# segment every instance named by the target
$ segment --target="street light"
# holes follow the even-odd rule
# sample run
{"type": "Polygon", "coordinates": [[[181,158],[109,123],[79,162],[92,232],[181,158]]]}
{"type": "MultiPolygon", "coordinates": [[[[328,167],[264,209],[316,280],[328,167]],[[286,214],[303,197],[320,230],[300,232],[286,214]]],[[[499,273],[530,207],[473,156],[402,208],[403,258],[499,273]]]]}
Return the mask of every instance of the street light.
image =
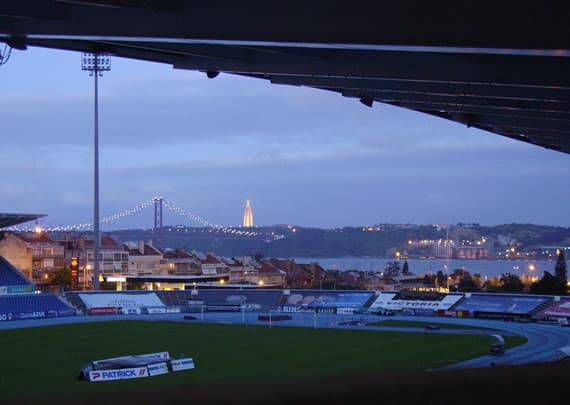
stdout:
{"type": "Polygon", "coordinates": [[[101,76],[103,71],[109,71],[111,68],[111,60],[109,55],[104,55],[89,53],[83,53],[81,59],[82,71],[89,71],[90,76],[94,76],[94,217],[93,221],[94,231],[94,266],[93,289],[98,291],[99,287],[100,264],[99,260],[100,242],[99,199],[99,138],[98,129],[98,77],[101,76]]]}

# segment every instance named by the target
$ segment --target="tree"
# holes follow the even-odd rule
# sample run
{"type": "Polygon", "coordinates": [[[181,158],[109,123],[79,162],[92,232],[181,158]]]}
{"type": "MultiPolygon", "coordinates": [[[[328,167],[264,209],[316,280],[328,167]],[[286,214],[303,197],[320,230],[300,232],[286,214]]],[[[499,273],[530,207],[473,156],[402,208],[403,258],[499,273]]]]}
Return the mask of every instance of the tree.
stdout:
{"type": "Polygon", "coordinates": [[[427,274],[423,276],[422,284],[429,286],[434,286],[436,278],[435,275],[431,274],[427,274]]]}
{"type": "Polygon", "coordinates": [[[544,275],[539,281],[532,284],[530,288],[530,293],[535,294],[552,294],[554,289],[556,288],[556,279],[549,271],[544,271],[544,275]]]}
{"type": "Polygon", "coordinates": [[[478,273],[474,273],[472,277],[474,282],[478,285],[481,286],[482,284],[482,279],[481,274],[478,273]]]}
{"type": "Polygon", "coordinates": [[[71,289],[71,271],[70,269],[66,267],[67,268],[61,268],[55,271],[52,278],[51,283],[52,285],[56,285],[61,286],[67,289],[71,289]]]}
{"type": "Polygon", "coordinates": [[[567,266],[563,250],[561,249],[559,250],[558,251],[558,256],[557,261],[555,267],[555,276],[558,280],[563,286],[566,286],[567,282],[567,266]]]}
{"type": "Polygon", "coordinates": [[[469,275],[469,272],[468,272],[463,269],[454,269],[452,273],[452,277],[456,277],[461,278],[466,276],[464,275],[469,275]]]}
{"type": "Polygon", "coordinates": [[[464,292],[476,292],[480,291],[480,288],[478,284],[473,279],[469,273],[467,273],[467,275],[461,279],[458,285],[459,291],[464,292]]]}
{"type": "Polygon", "coordinates": [[[116,290],[116,283],[114,282],[100,281],[100,285],[99,286],[100,290],[116,290]]]}
{"type": "Polygon", "coordinates": [[[505,292],[522,292],[524,285],[520,279],[517,275],[512,275],[508,273],[502,275],[501,279],[503,284],[501,289],[505,292]]]}
{"type": "Polygon", "coordinates": [[[439,287],[443,287],[447,286],[446,277],[444,273],[441,270],[436,273],[436,278],[437,284],[439,287]]]}
{"type": "Polygon", "coordinates": [[[567,295],[567,266],[563,251],[559,249],[558,254],[557,262],[555,266],[555,274],[553,275],[546,270],[541,280],[531,285],[530,292],[534,294],[567,295]]]}
{"type": "Polygon", "coordinates": [[[134,281],[132,282],[128,282],[127,285],[127,290],[143,290],[145,285],[145,283],[143,282],[134,281]]]}
{"type": "Polygon", "coordinates": [[[407,261],[407,259],[404,263],[402,271],[402,274],[408,274],[409,272],[409,266],[407,261]]]}

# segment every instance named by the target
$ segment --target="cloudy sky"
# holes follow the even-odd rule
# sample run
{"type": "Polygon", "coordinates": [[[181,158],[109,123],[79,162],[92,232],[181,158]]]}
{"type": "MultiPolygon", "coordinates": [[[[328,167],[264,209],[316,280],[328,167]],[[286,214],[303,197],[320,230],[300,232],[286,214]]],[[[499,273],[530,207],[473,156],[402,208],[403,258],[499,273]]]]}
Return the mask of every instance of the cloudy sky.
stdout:
{"type": "MultiPolygon", "coordinates": [[[[272,85],[264,81],[223,75],[211,80],[199,72],[173,70],[171,66],[113,58],[113,68],[100,82],[101,215],[115,215],[157,195],[216,224],[239,225],[246,198],[252,201],[256,225],[287,223],[305,226],[329,227],[383,223],[440,223],[475,222],[487,225],[517,222],[570,226],[570,156],[525,144],[432,117],[380,104],[371,109],[354,100],[332,93],[305,88],[272,85]]],[[[80,54],[33,48],[26,51],[13,51],[11,60],[0,68],[0,130],[2,137],[0,182],[1,212],[47,213],[43,225],[68,225],[92,221],[93,113],[93,79],[80,68],[80,54]]],[[[149,209],[116,222],[113,227],[152,227],[152,213],[149,209]]],[[[168,224],[193,224],[169,212],[165,217],[168,224]]]]}

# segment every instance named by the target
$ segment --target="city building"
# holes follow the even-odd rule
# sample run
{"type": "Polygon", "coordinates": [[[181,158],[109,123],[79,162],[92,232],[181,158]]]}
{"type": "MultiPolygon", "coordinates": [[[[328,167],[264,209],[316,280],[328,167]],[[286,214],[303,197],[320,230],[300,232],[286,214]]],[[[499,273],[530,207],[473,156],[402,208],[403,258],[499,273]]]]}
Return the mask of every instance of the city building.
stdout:
{"type": "Polygon", "coordinates": [[[123,249],[128,255],[128,274],[140,276],[149,275],[164,275],[168,274],[168,267],[167,260],[163,258],[162,252],[156,248],[149,242],[148,244],[143,241],[136,242],[126,242],[123,249]]]}
{"type": "Polygon", "coordinates": [[[188,252],[183,249],[165,249],[163,252],[163,258],[166,262],[168,274],[173,275],[199,275],[201,272],[201,262],[197,257],[188,252]]]}
{"type": "Polygon", "coordinates": [[[50,279],[55,271],[65,267],[64,248],[61,244],[54,240],[42,231],[38,232],[14,233],[6,233],[0,243],[0,255],[4,257],[27,277],[32,280],[40,283],[50,279]]]}
{"type": "Polygon", "coordinates": [[[433,242],[433,255],[437,258],[451,258],[453,255],[453,251],[455,244],[453,240],[447,239],[440,239],[433,242]]]}
{"type": "MultiPolygon", "coordinates": [[[[99,256],[100,276],[105,280],[110,277],[122,278],[128,275],[129,271],[129,256],[121,244],[108,235],[101,235],[101,240],[99,256]]],[[[94,267],[94,239],[84,239],[83,242],[84,257],[86,257],[83,274],[79,273],[79,284],[89,288],[92,282],[94,267]]]]}
{"type": "Polygon", "coordinates": [[[318,263],[298,264],[294,260],[282,259],[272,259],[268,261],[274,267],[284,272],[285,278],[286,286],[290,288],[320,288],[323,282],[325,282],[327,273],[318,263]]]}
{"type": "Polygon", "coordinates": [[[286,272],[278,268],[269,262],[263,262],[258,272],[258,279],[256,284],[260,286],[272,287],[279,288],[284,288],[286,285],[286,272]]]}
{"type": "Polygon", "coordinates": [[[212,253],[208,253],[203,260],[201,258],[201,271],[202,275],[228,275],[230,271],[230,268],[227,263],[216,257],[212,253]]]}

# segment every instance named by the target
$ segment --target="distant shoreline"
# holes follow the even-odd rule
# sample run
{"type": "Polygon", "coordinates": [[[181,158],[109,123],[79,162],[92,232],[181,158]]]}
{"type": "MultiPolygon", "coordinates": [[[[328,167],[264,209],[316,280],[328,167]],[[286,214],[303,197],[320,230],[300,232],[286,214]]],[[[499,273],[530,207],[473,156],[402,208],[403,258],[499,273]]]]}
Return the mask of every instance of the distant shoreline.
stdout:
{"type": "MultiPolygon", "coordinates": [[[[420,275],[440,272],[449,273],[458,268],[474,274],[479,274],[483,277],[496,277],[506,273],[514,274],[520,276],[535,276],[542,277],[544,271],[554,272],[556,260],[516,259],[400,259],[399,261],[402,266],[404,261],[408,262],[410,272],[420,275]]],[[[386,263],[396,261],[392,258],[356,257],[338,257],[334,258],[328,257],[289,257],[288,260],[295,260],[296,264],[316,262],[322,267],[327,270],[351,271],[349,270],[383,272],[386,263]]]]}

